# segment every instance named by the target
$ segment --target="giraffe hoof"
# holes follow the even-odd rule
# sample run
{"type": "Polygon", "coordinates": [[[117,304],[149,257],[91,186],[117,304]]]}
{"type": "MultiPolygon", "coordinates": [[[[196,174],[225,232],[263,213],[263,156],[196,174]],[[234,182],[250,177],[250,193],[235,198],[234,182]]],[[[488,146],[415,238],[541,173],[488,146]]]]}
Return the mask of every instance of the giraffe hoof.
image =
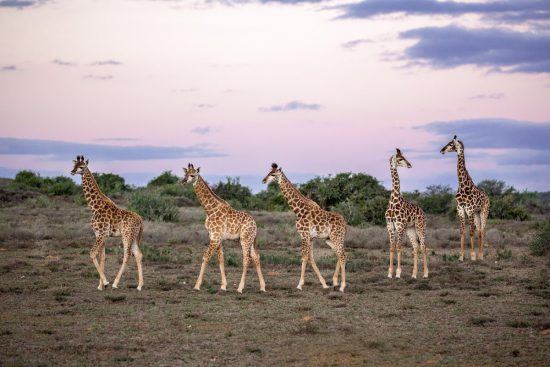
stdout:
{"type": "Polygon", "coordinates": [[[428,273],[425,273],[423,276],[423,278],[428,278],[428,273]]]}
{"type": "Polygon", "coordinates": [[[223,291],[226,291],[226,285],[223,285],[219,288],[223,291]]]}
{"type": "Polygon", "coordinates": [[[106,286],[110,284],[108,281],[102,284],[104,285],[105,286],[106,286]]]}
{"type": "Polygon", "coordinates": [[[413,279],[417,279],[417,275],[413,274],[412,277],[413,279]]]}
{"type": "Polygon", "coordinates": [[[195,285],[194,290],[199,291],[200,291],[200,287],[196,286],[195,285]]]}
{"type": "Polygon", "coordinates": [[[243,289],[237,289],[237,292],[241,294],[243,293],[243,289]]]}
{"type": "Polygon", "coordinates": [[[330,287],[327,285],[325,284],[321,286],[323,287],[321,288],[325,289],[329,289],[330,287]]]}
{"type": "Polygon", "coordinates": [[[302,290],[302,286],[300,283],[297,287],[297,289],[302,290]]]}
{"type": "Polygon", "coordinates": [[[340,292],[344,293],[344,289],[345,288],[341,287],[339,289],[340,292]]]}
{"type": "Polygon", "coordinates": [[[118,289],[118,285],[113,284],[113,285],[110,287],[114,289],[118,289]]]}
{"type": "Polygon", "coordinates": [[[102,287],[101,285],[97,287],[98,290],[103,291],[104,290],[103,285],[102,287]]]}
{"type": "Polygon", "coordinates": [[[143,290],[142,289],[142,286],[138,286],[137,289],[139,291],[143,290]]]}
{"type": "Polygon", "coordinates": [[[261,288],[260,291],[265,293],[266,291],[266,289],[265,288],[261,288]]]}
{"type": "Polygon", "coordinates": [[[397,271],[395,277],[396,278],[400,278],[401,272],[402,271],[397,271]]]}
{"type": "Polygon", "coordinates": [[[482,253],[480,253],[479,255],[478,253],[478,258],[479,260],[483,260],[484,257],[482,253]]]}
{"type": "Polygon", "coordinates": [[[475,253],[471,253],[471,259],[472,261],[476,261],[476,254],[475,253]]]}
{"type": "Polygon", "coordinates": [[[464,258],[462,254],[459,258],[459,261],[462,262],[464,261],[464,258]]]}

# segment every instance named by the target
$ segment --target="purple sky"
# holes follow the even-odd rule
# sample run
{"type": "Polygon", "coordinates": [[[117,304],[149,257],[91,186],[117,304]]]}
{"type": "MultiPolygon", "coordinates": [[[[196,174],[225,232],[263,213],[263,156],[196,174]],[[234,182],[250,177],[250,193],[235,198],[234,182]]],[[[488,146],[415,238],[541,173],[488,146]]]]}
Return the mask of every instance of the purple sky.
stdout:
{"type": "Polygon", "coordinates": [[[390,185],[388,157],[399,146],[414,168],[401,172],[403,190],[421,189],[430,184],[450,184],[456,188],[456,156],[441,156],[438,151],[456,133],[466,144],[467,165],[476,181],[488,178],[501,179],[521,189],[550,190],[550,0],[464,1],[407,0],[322,1],[308,0],[190,0],[30,1],[0,0],[0,176],[11,176],[23,167],[47,174],[67,174],[77,153],[88,156],[92,170],[122,174],[130,183],[141,184],[166,169],[181,174],[181,167],[193,161],[212,182],[224,176],[238,176],[256,190],[274,160],[295,180],[302,181],[313,176],[346,171],[370,173],[390,185]]]}

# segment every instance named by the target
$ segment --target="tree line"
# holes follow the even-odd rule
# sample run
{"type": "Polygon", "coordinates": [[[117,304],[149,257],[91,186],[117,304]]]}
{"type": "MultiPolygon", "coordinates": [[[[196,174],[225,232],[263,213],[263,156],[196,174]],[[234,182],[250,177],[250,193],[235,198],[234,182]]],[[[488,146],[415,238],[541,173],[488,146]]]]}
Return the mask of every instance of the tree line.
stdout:
{"type": "MultiPolygon", "coordinates": [[[[317,177],[297,186],[303,194],[317,202],[321,207],[341,213],[352,226],[367,224],[383,225],[385,221],[384,215],[390,192],[373,176],[362,173],[339,173],[323,177],[317,177]]],[[[166,171],[150,181],[147,186],[137,188],[127,184],[122,176],[110,173],[94,173],[95,178],[104,193],[123,202],[149,220],[178,221],[178,207],[199,206],[192,186],[179,184],[179,178],[170,171],[166,171]]],[[[478,183],[478,187],[489,195],[491,202],[490,218],[497,219],[527,220],[532,215],[550,213],[550,192],[541,193],[525,191],[521,192],[499,180],[485,180],[478,183]]],[[[238,178],[227,177],[224,181],[220,181],[212,186],[214,192],[237,209],[264,211],[285,211],[290,209],[275,183],[268,185],[265,190],[253,194],[249,188],[241,184],[238,178]]],[[[77,203],[84,204],[80,186],[68,177],[43,177],[33,171],[23,170],[17,174],[11,186],[20,189],[35,190],[49,195],[66,196],[74,196],[77,203]]],[[[406,198],[417,203],[428,213],[455,216],[456,204],[452,187],[444,185],[430,185],[425,190],[402,193],[406,198]]]]}

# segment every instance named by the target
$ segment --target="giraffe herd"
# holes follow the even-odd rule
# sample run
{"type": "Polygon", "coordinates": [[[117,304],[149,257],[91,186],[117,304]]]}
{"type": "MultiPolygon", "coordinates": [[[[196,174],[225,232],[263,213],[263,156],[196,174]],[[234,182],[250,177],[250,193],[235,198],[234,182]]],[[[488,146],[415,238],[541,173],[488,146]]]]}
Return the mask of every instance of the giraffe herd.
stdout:
{"type": "MultiPolygon", "coordinates": [[[[257,244],[257,225],[252,215],[232,208],[230,204],[216,195],[200,174],[200,169],[189,163],[181,183],[192,185],[198,199],[206,214],[205,226],[209,234],[210,242],[203,255],[201,267],[194,289],[199,291],[211,256],[216,252],[221,274],[221,290],[227,290],[222,243],[225,239],[239,239],[242,248],[243,262],[242,276],[237,291],[242,293],[250,260],[254,264],[262,292],[266,291],[257,244]]],[[[329,288],[318,268],[313,255],[312,240],[316,238],[323,239],[338,257],[331,285],[343,293],[346,286],[346,256],[344,242],[348,225],[342,215],[321,208],[317,203],[303,195],[292,183],[277,164],[273,163],[270,170],[263,180],[264,185],[275,181],[296,217],[296,228],[301,238],[301,274],[297,288],[301,291],[304,284],[306,268],[309,262],[324,290],[329,288]]],[[[85,198],[92,213],[91,226],[97,239],[89,254],[99,275],[99,291],[109,284],[105,274],[105,239],[111,236],[121,236],[123,245],[123,262],[111,287],[117,288],[130,256],[134,255],[138,272],[138,291],[143,285],[142,254],[139,247],[143,232],[143,220],[137,213],[120,208],[101,191],[83,156],[77,156],[71,175],[80,174],[82,178],[82,187],[85,198]]],[[[427,251],[425,242],[426,216],[418,205],[407,200],[401,194],[398,167],[413,167],[399,150],[389,159],[392,182],[392,190],[385,215],[390,244],[388,278],[401,278],[401,254],[405,232],[411,243],[414,255],[412,278],[417,278],[419,250],[422,255],[423,277],[428,278],[427,251]],[[397,267],[394,274],[394,255],[397,250],[397,267]]],[[[440,153],[456,152],[458,156],[457,172],[458,178],[458,189],[456,194],[457,210],[460,222],[461,238],[460,262],[464,260],[464,242],[467,217],[470,224],[470,259],[476,260],[474,241],[475,229],[479,230],[477,259],[483,260],[483,241],[490,203],[487,195],[476,186],[466,170],[463,143],[455,137],[441,149],[440,153]]]]}

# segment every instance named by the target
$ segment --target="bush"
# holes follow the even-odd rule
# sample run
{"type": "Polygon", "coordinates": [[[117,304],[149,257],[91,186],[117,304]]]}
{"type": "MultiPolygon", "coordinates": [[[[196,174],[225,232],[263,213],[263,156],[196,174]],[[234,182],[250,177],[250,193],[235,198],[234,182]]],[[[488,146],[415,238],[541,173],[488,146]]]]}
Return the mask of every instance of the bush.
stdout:
{"type": "Polygon", "coordinates": [[[43,191],[47,193],[52,195],[65,196],[70,196],[76,194],[80,192],[80,188],[72,179],[63,176],[59,176],[54,178],[45,178],[43,181],[43,191]]]}
{"type": "Polygon", "coordinates": [[[285,211],[290,210],[286,200],[281,192],[278,187],[276,183],[273,182],[268,185],[266,190],[263,190],[254,196],[251,200],[251,209],[259,210],[276,211],[285,211]]]}
{"type": "Polygon", "coordinates": [[[135,211],[145,219],[150,220],[156,220],[168,222],[174,222],[178,220],[179,216],[177,206],[169,199],[161,196],[157,193],[145,190],[141,190],[132,194],[129,199],[129,205],[130,209],[135,211]]]}
{"type": "Polygon", "coordinates": [[[489,197],[491,204],[489,218],[498,219],[509,219],[523,221],[528,220],[530,216],[526,208],[521,201],[522,197],[513,186],[506,186],[505,182],[497,180],[482,180],[477,186],[485,192],[489,197]]]}
{"type": "Polygon", "coordinates": [[[377,179],[372,176],[360,173],[356,174],[346,173],[339,173],[333,177],[331,176],[323,178],[317,177],[300,186],[300,190],[308,197],[319,203],[320,206],[326,209],[331,209],[342,214],[349,224],[356,225],[365,223],[382,224],[385,222],[385,211],[387,207],[388,197],[388,192],[380,183],[377,179]]]}
{"type": "Polygon", "coordinates": [[[129,191],[130,187],[125,183],[125,179],[117,174],[107,173],[94,173],[93,175],[103,193],[108,195],[114,193],[121,193],[125,191],[129,191]]]}
{"type": "Polygon", "coordinates": [[[250,208],[252,194],[249,188],[240,184],[240,178],[235,178],[227,177],[225,182],[221,181],[214,185],[213,190],[219,197],[227,201],[231,204],[238,209],[245,208],[250,208]]]}
{"type": "Polygon", "coordinates": [[[550,254],[550,220],[546,220],[546,221],[539,225],[539,228],[536,233],[535,236],[529,245],[529,249],[531,253],[536,256],[541,256],[545,255],[550,254]]]}
{"type": "Polygon", "coordinates": [[[159,187],[161,186],[177,184],[179,182],[179,178],[170,171],[164,171],[163,173],[150,181],[147,185],[149,187],[159,187]]]}
{"type": "Polygon", "coordinates": [[[17,173],[15,177],[14,182],[22,187],[26,188],[30,188],[39,189],[43,186],[43,180],[38,173],[33,172],[29,170],[24,170],[17,173]]]}
{"type": "Polygon", "coordinates": [[[446,185],[431,185],[427,187],[425,191],[421,193],[417,191],[410,193],[405,193],[404,197],[410,200],[417,202],[422,209],[427,213],[436,214],[444,214],[449,212],[452,208],[452,204],[454,200],[454,193],[450,186],[446,185]]]}

